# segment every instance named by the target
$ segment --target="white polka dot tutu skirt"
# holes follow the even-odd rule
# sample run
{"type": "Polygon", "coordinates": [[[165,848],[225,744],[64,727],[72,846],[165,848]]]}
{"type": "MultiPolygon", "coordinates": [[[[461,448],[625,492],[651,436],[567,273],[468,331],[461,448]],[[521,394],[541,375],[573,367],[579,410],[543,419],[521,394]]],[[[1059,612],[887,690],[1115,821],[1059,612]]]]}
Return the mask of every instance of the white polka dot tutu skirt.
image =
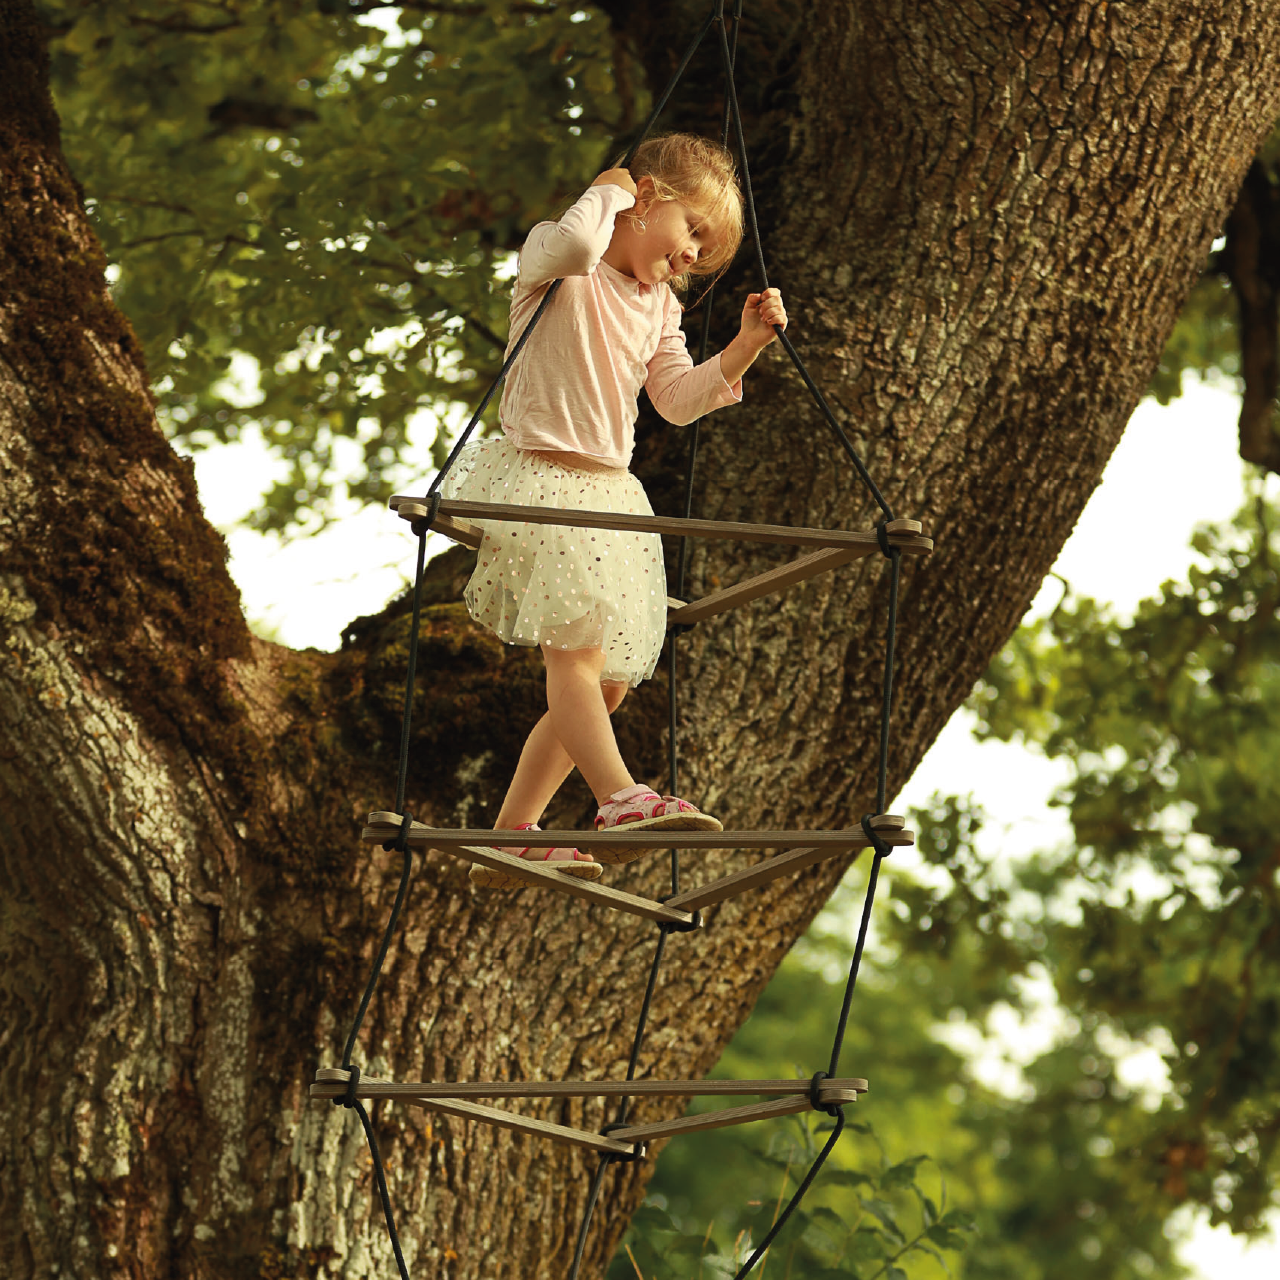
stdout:
{"type": "MultiPolygon", "coordinates": [[[[660,537],[654,534],[551,525],[468,520],[484,530],[477,565],[464,594],[471,617],[494,631],[505,643],[566,649],[602,648],[606,656],[601,680],[635,685],[653,675],[666,631],[666,582],[660,537]]],[[[449,499],[650,515],[654,513],[640,482],[626,469],[586,470],[547,461],[545,456],[518,449],[500,436],[467,444],[445,479],[440,492],[449,499]]]]}

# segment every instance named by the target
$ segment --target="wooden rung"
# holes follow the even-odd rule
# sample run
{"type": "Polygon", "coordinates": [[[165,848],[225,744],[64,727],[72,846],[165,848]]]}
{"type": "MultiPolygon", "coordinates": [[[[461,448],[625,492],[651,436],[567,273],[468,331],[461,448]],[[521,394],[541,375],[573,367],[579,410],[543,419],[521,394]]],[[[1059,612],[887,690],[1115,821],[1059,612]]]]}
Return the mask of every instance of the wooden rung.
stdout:
{"type": "MultiPolygon", "coordinates": [[[[423,1108],[468,1119],[473,1119],[495,1126],[600,1152],[629,1156],[634,1154],[634,1143],[523,1116],[492,1107],[471,1103],[432,1098],[406,1097],[404,1101],[423,1108]]],[[[372,1091],[392,1082],[362,1078],[356,1089],[357,1097],[391,1096],[372,1091]]],[[[313,1085],[313,1096],[330,1097],[345,1094],[345,1082],[350,1074],[340,1069],[326,1069],[337,1074],[342,1082],[336,1094],[315,1094],[313,1085]]]]}
{"type": "MultiPolygon", "coordinates": [[[[708,849],[789,849],[809,846],[838,852],[867,846],[868,840],[860,828],[840,831],[808,831],[784,830],[708,832],[692,831],[598,833],[587,831],[497,831],[490,829],[435,829],[414,821],[406,839],[411,846],[426,846],[450,853],[462,848],[514,846],[539,848],[576,847],[582,850],[651,848],[708,849]]],[[[365,843],[384,843],[395,839],[399,832],[402,818],[388,811],[371,812],[360,837],[365,843]]],[[[911,845],[915,836],[903,830],[905,820],[899,815],[879,815],[871,823],[890,845],[911,845]]],[[[531,870],[533,864],[502,854],[504,871],[512,861],[519,867],[531,870]]],[[[573,879],[551,872],[559,879],[573,879]]]]}
{"type": "Polygon", "coordinates": [[[693,914],[668,907],[662,903],[608,887],[595,882],[545,869],[546,864],[530,862],[487,846],[462,846],[441,851],[500,870],[527,883],[557,891],[660,923],[690,924],[693,920],[693,914]]]}
{"type": "Polygon", "coordinates": [[[668,626],[677,624],[689,625],[782,590],[794,584],[839,567],[870,553],[849,548],[824,548],[800,557],[788,564],[765,572],[686,604],[676,606],[669,600],[668,626]]]}
{"type": "MultiPolygon", "coordinates": [[[[447,500],[440,503],[436,526],[440,517],[556,525],[577,528],[602,528],[615,530],[775,543],[797,546],[859,548],[862,554],[872,554],[879,549],[875,533],[668,517],[627,515],[623,513],[447,500]]],[[[917,533],[890,532],[890,543],[906,554],[926,554],[933,549],[932,540],[917,533]]],[[[422,504],[423,499],[398,494],[389,501],[396,511],[404,503],[422,504]]]]}
{"type": "MultiPolygon", "coordinates": [[[[601,884],[547,869],[547,864],[527,861],[488,846],[459,844],[453,841],[445,843],[417,836],[411,827],[409,845],[426,845],[467,861],[498,869],[526,883],[580,898],[661,923],[690,924],[694,919],[690,913],[667,907],[662,903],[608,887],[601,884]]],[[[398,820],[388,826],[365,827],[362,839],[384,842],[398,835],[400,824],[398,820]]],[[[490,833],[476,830],[471,836],[483,836],[490,833]]],[[[426,832],[431,830],[415,823],[414,827],[426,832]]],[[[540,834],[520,831],[517,836],[540,834]]],[[[375,813],[371,818],[389,816],[375,813]]]]}
{"type": "MultiPolygon", "coordinates": [[[[393,1082],[363,1076],[358,1087],[359,1096],[395,1098],[544,1098],[674,1096],[808,1095],[810,1080],[784,1079],[748,1080],[699,1080],[432,1082],[393,1082]]],[[[309,1094],[315,1098],[330,1098],[344,1094],[349,1073],[340,1068],[319,1068],[309,1094]]],[[[857,1094],[869,1091],[864,1078],[827,1078],[820,1083],[820,1096],[825,1098],[827,1090],[857,1094]]]]}
{"type": "MultiPolygon", "coordinates": [[[[483,534],[482,529],[465,521],[453,519],[444,515],[438,514],[432,525],[431,531],[440,533],[474,550],[478,550],[482,542],[483,534]]],[[[397,514],[411,523],[423,518],[429,513],[429,508],[424,500],[403,500],[397,505],[393,504],[397,514]]]]}
{"type": "MultiPolygon", "coordinates": [[[[855,847],[866,847],[865,839],[858,845],[811,847],[794,849],[711,882],[674,895],[667,900],[668,904],[692,912],[736,896],[783,876],[795,873],[813,864],[839,855],[855,847]]],[[[914,833],[906,829],[884,833],[886,844],[897,847],[914,845],[914,833]]]]}
{"type": "MultiPolygon", "coordinates": [[[[811,1105],[806,1086],[804,1096],[777,1099],[667,1120],[632,1126],[612,1131],[618,1140],[645,1141],[691,1132],[734,1125],[791,1114],[810,1109],[811,1105]]],[[[819,1096],[824,1103],[849,1102],[855,1101],[858,1095],[854,1090],[837,1090],[825,1091],[820,1085],[819,1096]]]]}
{"type": "Polygon", "coordinates": [[[432,531],[440,533],[473,550],[479,550],[483,537],[483,532],[480,528],[465,521],[453,519],[446,516],[438,516],[432,527],[432,531]]]}

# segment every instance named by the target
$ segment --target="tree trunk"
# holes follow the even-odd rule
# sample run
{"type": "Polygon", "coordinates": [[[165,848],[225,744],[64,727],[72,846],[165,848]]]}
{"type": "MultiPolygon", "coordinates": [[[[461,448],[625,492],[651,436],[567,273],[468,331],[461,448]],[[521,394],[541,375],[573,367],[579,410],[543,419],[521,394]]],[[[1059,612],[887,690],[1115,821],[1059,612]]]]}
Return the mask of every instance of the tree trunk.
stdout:
{"type": "MultiPolygon", "coordinates": [[[[186,467],[157,430],[137,345],[102,283],[102,259],[59,150],[41,40],[27,0],[0,0],[0,618],[0,820],[4,868],[0,1258],[11,1277],[356,1277],[394,1275],[360,1127],[343,1111],[306,1100],[314,1068],[335,1062],[394,891],[398,859],[357,843],[360,815],[391,804],[408,620],[403,604],[353,627],[341,654],[293,653],[251,638],[186,467]]],[[[1096,483],[1280,101],[1280,0],[1024,5],[978,1],[774,3],[749,6],[740,73],[770,273],[789,295],[793,337],[897,514],[922,518],[938,550],[904,571],[890,793],[902,783],[1025,610],[1096,483]]],[[[422,859],[355,1060],[392,1079],[621,1078],[657,934],[653,926],[538,890],[473,893],[463,864],[435,852],[422,859]]],[[[681,790],[737,828],[852,825],[873,797],[886,575],[877,557],[700,627],[682,643],[681,790]]],[[[413,1276],[493,1280],[564,1275],[593,1163],[559,1147],[403,1108],[373,1110],[413,1276]]],[[[476,629],[457,602],[467,556],[454,551],[432,567],[407,803],[418,819],[443,826],[490,822],[542,697],[539,660],[476,629]]],[[[695,514],[718,519],[867,528],[874,510],[775,345],[750,376],[746,403],[704,427],[695,514]]],[[[703,1075],[848,864],[829,863],[712,910],[704,931],[672,937],[641,1061],[643,1075],[703,1075]]],[[[660,677],[623,705],[619,737],[638,778],[665,781],[665,682],[660,677]]],[[[656,83],[667,73],[672,31],[690,30],[702,6],[613,6],[656,83]]],[[[648,1164],[611,1170],[582,1274],[598,1277],[641,1194],[648,1164]]],[[[772,549],[717,542],[696,546],[690,588],[694,596],[780,560],[772,549]]],[[[648,424],[637,464],[661,511],[674,512],[685,433],[648,424]]],[[[665,891],[664,858],[608,873],[610,884],[655,896],[665,891]]],[[[590,1129],[610,1118],[596,1101],[523,1109],[590,1129]]],[[[576,780],[547,817],[557,826],[589,821],[590,797],[576,780]]],[[[685,857],[690,884],[751,860],[731,853],[685,857]]],[[[875,1082],[877,1053],[857,1039],[856,1017],[842,1066],[875,1082]]],[[[684,115],[717,110],[707,59],[684,115]]],[[[751,272],[743,267],[721,294],[726,327],[751,272]]],[[[639,1103],[636,1119],[672,1114],[681,1104],[639,1103]]]]}

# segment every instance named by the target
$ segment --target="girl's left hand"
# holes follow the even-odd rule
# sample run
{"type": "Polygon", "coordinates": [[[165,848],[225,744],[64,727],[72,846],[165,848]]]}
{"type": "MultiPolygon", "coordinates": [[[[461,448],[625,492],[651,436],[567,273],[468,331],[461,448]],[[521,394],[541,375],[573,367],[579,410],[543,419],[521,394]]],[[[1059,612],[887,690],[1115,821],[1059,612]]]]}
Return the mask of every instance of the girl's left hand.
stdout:
{"type": "Polygon", "coordinates": [[[741,320],[741,336],[761,349],[776,339],[775,325],[786,328],[788,320],[780,291],[771,287],[760,293],[749,294],[743,309],[741,320]]]}

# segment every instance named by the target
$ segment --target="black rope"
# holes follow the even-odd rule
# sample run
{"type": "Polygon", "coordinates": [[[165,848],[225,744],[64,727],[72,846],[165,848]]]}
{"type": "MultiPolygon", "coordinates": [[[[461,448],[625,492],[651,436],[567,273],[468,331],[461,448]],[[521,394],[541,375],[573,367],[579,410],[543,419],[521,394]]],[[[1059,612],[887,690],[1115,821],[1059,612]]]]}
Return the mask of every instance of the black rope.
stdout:
{"type": "Polygon", "coordinates": [[[887,776],[890,722],[891,718],[895,647],[901,560],[901,550],[893,547],[889,553],[890,565],[890,600],[886,632],[886,657],[882,690],[881,726],[879,752],[879,766],[876,797],[876,813],[883,813],[887,799],[887,776]]]}
{"type": "MultiPolygon", "coordinates": [[[[342,1062],[349,1075],[345,1093],[333,1101],[358,1113],[367,1138],[387,1227],[402,1280],[410,1280],[398,1238],[383,1166],[369,1115],[356,1096],[362,1071],[350,1060],[407,894],[413,864],[406,840],[413,820],[405,808],[411,719],[419,639],[426,538],[441,505],[438,490],[501,383],[563,282],[552,282],[428,491],[429,512],[412,524],[419,541],[399,761],[396,810],[404,816],[397,838],[382,847],[402,852],[403,866],[400,884],[383,939],[344,1050],[342,1062]]],[[[811,1106],[835,1118],[832,1133],[777,1220],[733,1280],[742,1280],[762,1258],[808,1190],[839,1139],[846,1122],[842,1104],[822,1102],[820,1082],[836,1074],[871,915],[880,864],[891,849],[871,825],[871,814],[863,817],[861,826],[875,854],[828,1071],[817,1071],[809,1083],[811,1106]]],[[[880,549],[892,564],[883,689],[876,814],[884,812],[901,550],[891,545],[885,524],[893,515],[781,327],[774,328],[810,392],[886,518],[875,526],[880,549]]],[[[730,119],[736,130],[745,203],[763,289],[768,284],[733,73],[743,0],[736,0],[732,50],[725,30],[724,0],[719,0],[692,42],[623,164],[629,165],[711,27],[715,25],[726,77],[726,101],[722,142],[727,145],[730,119]]],[[[689,922],[662,922],[632,1044],[626,1079],[634,1081],[668,935],[700,928],[702,916],[696,911],[689,922]]],[[[606,1153],[598,1164],[577,1238],[569,1280],[577,1280],[591,1224],[609,1164],[634,1162],[645,1155],[645,1143],[636,1143],[629,1154],[606,1153]]],[[[679,626],[671,628],[669,707],[671,793],[676,793],[678,777],[678,723],[677,636],[690,628],[679,626]]],[[[686,518],[691,514],[699,425],[693,424],[683,506],[686,518]]],[[[706,360],[714,286],[705,297],[699,360],[706,360]]],[[[631,1097],[622,1097],[614,1120],[601,1131],[606,1134],[625,1128],[631,1097]]],[[[687,539],[681,538],[676,593],[683,594],[687,565],[687,539]]],[[[679,851],[672,849],[672,896],[679,891],[679,851]]]]}
{"type": "Polygon", "coordinates": [[[403,814],[406,801],[406,795],[413,698],[415,687],[421,611],[421,592],[425,569],[426,537],[439,509],[440,497],[434,493],[430,495],[428,516],[413,523],[418,537],[417,557],[413,592],[410,637],[407,661],[406,687],[402,710],[401,740],[399,750],[395,811],[403,814]]]}
{"type": "MultiPolygon", "coordinates": [[[[891,718],[901,553],[900,549],[888,545],[887,533],[881,524],[876,532],[882,549],[890,561],[890,598],[886,634],[886,654],[882,692],[881,725],[875,814],[882,814],[886,804],[889,727],[891,718]]],[[[852,959],[830,1059],[829,1075],[836,1073],[867,934],[881,863],[891,850],[871,825],[872,815],[864,815],[861,825],[864,833],[874,852],[854,954],[852,959]]]]}
{"type": "MultiPolygon", "coordinates": [[[[732,71],[732,59],[722,21],[717,22],[717,31],[723,64],[726,68],[727,92],[739,146],[739,164],[748,219],[762,289],[768,289],[768,279],[751,187],[744,134],[732,71]]],[[[892,513],[857,452],[836,419],[821,392],[809,374],[797,352],[781,326],[775,325],[774,329],[818,407],[855,467],[874,500],[888,519],[893,519],[892,513]]]]}
{"type": "Polygon", "coordinates": [[[755,1250],[735,1276],[733,1280],[741,1280],[751,1271],[764,1255],[808,1190],[841,1136],[845,1123],[845,1116],[842,1108],[838,1107],[833,1131],[829,1138],[785,1208],[755,1250]]]}
{"type": "MultiPolygon", "coordinates": [[[[692,511],[696,461],[699,445],[701,416],[691,424],[689,452],[684,495],[683,518],[690,518],[692,511]]],[[[715,300],[715,285],[714,280],[700,301],[702,308],[701,328],[698,350],[698,364],[704,363],[708,356],[713,305],[715,300]]],[[[690,539],[683,535],[679,540],[677,578],[675,595],[682,599],[684,592],[690,539]]],[[[733,33],[729,59],[729,79],[733,77],[736,66],[737,41],[740,29],[743,0],[736,0],[733,18],[733,33]]],[[[731,119],[729,96],[726,92],[721,131],[721,146],[727,148],[731,119]]],[[[685,631],[684,627],[673,628],[673,634],[685,631]]],[[[676,792],[673,769],[672,793],[676,792]]],[[[722,12],[722,2],[716,12],[722,12]]]]}
{"type": "Polygon", "coordinates": [[[373,1128],[369,1117],[363,1105],[356,1101],[352,1105],[360,1118],[371,1152],[375,1177],[396,1262],[402,1280],[410,1280],[394,1221],[393,1211],[383,1165],[373,1128]]]}
{"type": "MultiPolygon", "coordinates": [[[[351,1058],[359,1032],[387,955],[396,924],[406,897],[412,868],[412,853],[407,847],[402,850],[403,862],[400,884],[387,926],[354,1021],[348,1036],[342,1058],[342,1067],[348,1070],[351,1066],[351,1058]]],[[[395,844],[400,845],[403,839],[403,831],[395,844]]],[[[405,815],[405,822],[411,821],[410,815],[405,815]]]]}
{"type": "Polygon", "coordinates": [[[580,1225],[568,1280],[577,1280],[588,1236],[589,1228],[598,1200],[604,1176],[613,1158],[607,1154],[600,1161],[590,1189],[587,1206],[580,1225]]]}
{"type": "Polygon", "coordinates": [[[851,963],[835,1035],[827,1074],[832,1077],[836,1074],[867,935],[881,862],[890,849],[869,826],[870,815],[866,815],[862,822],[863,829],[876,850],[871,868],[853,957],[851,963]]]}

